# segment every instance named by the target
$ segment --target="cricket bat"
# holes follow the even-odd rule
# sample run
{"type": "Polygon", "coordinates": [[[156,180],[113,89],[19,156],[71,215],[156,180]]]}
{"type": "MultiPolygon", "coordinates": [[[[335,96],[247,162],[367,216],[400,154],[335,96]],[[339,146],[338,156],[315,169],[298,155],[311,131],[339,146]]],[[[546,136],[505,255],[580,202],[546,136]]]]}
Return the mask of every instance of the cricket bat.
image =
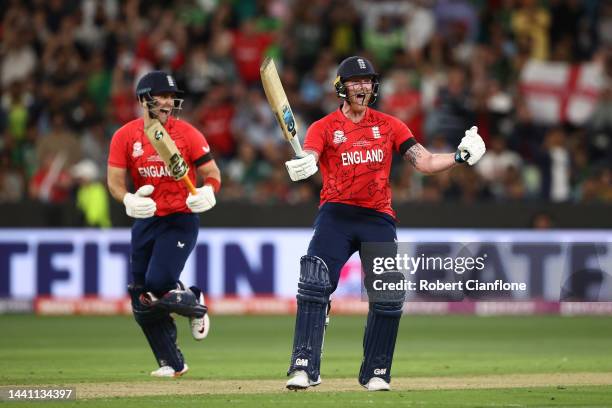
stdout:
{"type": "Polygon", "coordinates": [[[302,158],[306,155],[302,149],[299,139],[298,134],[297,124],[281,82],[274,62],[272,58],[267,57],[260,66],[260,73],[261,79],[266,96],[270,106],[281,128],[284,137],[291,145],[297,157],[302,158]]]}
{"type": "Polygon", "coordinates": [[[151,124],[145,129],[145,133],[148,139],[167,167],[170,173],[175,180],[182,181],[193,195],[198,194],[188,175],[189,168],[183,157],[170,136],[158,119],[151,119],[151,124]]]}

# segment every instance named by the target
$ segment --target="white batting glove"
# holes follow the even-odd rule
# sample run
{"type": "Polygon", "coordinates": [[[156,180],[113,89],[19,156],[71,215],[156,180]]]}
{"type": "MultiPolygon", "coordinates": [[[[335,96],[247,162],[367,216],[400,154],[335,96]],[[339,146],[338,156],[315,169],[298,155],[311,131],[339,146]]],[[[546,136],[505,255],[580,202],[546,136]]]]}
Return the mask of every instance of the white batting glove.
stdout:
{"type": "Polygon", "coordinates": [[[148,197],[154,190],[154,186],[146,184],[139,188],[134,194],[130,193],[126,193],[123,199],[123,202],[126,208],[127,215],[134,218],[148,218],[154,216],[156,209],[156,204],[154,200],[148,197]]]}
{"type": "Polygon", "coordinates": [[[313,154],[309,154],[302,158],[292,160],[285,162],[286,167],[290,177],[292,181],[297,181],[305,179],[311,176],[316,173],[318,169],[315,156],[313,154]]]}
{"type": "Polygon", "coordinates": [[[186,204],[189,209],[194,213],[200,213],[209,210],[216,205],[216,201],[213,188],[209,185],[203,185],[205,186],[196,189],[197,193],[196,196],[190,193],[186,200],[186,204]]]}
{"type": "Polygon", "coordinates": [[[456,162],[466,162],[471,166],[477,163],[485,153],[486,149],[484,142],[480,135],[478,133],[478,127],[473,126],[465,132],[465,136],[461,140],[455,158],[456,162]]]}

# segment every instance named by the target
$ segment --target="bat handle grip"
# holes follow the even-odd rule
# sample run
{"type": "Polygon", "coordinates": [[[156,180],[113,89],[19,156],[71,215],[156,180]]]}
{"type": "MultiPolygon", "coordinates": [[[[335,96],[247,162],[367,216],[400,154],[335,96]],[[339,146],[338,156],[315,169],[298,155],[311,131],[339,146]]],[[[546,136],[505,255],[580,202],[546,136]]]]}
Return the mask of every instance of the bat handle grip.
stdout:
{"type": "Polygon", "coordinates": [[[192,195],[196,195],[197,193],[197,192],[191,180],[188,175],[189,174],[185,174],[181,179],[187,187],[189,191],[192,195]]]}
{"type": "Polygon", "coordinates": [[[306,154],[303,150],[300,143],[299,138],[295,136],[289,141],[297,157],[298,158],[302,158],[306,156],[306,154]]]}

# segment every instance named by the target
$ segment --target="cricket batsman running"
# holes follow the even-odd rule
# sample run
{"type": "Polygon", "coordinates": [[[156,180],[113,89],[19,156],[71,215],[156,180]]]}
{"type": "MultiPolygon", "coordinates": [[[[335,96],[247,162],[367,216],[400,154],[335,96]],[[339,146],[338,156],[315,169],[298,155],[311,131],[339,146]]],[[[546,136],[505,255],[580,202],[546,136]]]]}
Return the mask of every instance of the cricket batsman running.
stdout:
{"type": "MultiPolygon", "coordinates": [[[[318,214],[314,223],[314,233],[305,256],[301,257],[297,299],[297,310],[293,348],[288,374],[290,378],[285,386],[290,389],[303,389],[320,384],[320,359],[330,295],[337,287],[341,268],[353,253],[359,250],[364,242],[396,242],[396,227],[395,214],[391,206],[391,194],[389,179],[393,151],[397,151],[422,173],[429,174],[444,171],[460,163],[475,164],[485,152],[485,145],[475,126],[466,131],[455,153],[433,154],[416,142],[410,130],[399,119],[367,107],[376,100],[379,88],[379,76],[369,60],[353,55],[338,66],[335,90],[342,103],[339,109],[329,114],[309,127],[304,144],[305,157],[285,162],[292,181],[303,180],[316,173],[320,165],[323,181],[318,214]]],[[[363,358],[358,382],[370,391],[389,390],[393,355],[403,304],[402,300],[393,302],[370,302],[363,342],[363,358]]]]}
{"type": "Polygon", "coordinates": [[[203,293],[196,287],[186,288],[179,279],[185,263],[196,243],[199,227],[199,213],[209,210],[216,204],[215,195],[220,186],[220,172],[211,154],[209,146],[203,135],[191,125],[172,116],[181,109],[182,99],[176,99],[180,92],[173,77],[165,72],[154,71],[145,75],[137,84],[136,95],[143,109],[143,117],[125,124],[112,137],[108,162],[108,187],[113,197],[124,204],[128,216],[135,218],[131,234],[131,268],[134,282],[128,287],[134,316],[148,341],[159,366],[151,375],[158,377],[179,377],[189,369],[177,344],[177,329],[171,312],[189,317],[193,337],[199,341],[207,336],[210,325],[203,293]],[[196,194],[189,193],[185,184],[177,182],[171,175],[168,168],[150,142],[145,132],[157,119],[173,141],[189,169],[188,176],[192,183],[196,184],[196,173],[204,182],[202,187],[195,189],[196,194]],[[136,192],[132,193],[127,191],[126,176],[129,171],[136,192]]]}

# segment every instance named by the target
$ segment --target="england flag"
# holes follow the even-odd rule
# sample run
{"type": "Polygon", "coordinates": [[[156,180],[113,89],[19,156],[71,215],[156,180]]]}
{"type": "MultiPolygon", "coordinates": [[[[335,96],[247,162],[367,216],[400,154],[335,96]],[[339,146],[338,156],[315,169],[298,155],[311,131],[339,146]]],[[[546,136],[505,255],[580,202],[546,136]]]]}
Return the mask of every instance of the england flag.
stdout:
{"type": "Polygon", "coordinates": [[[582,125],[589,119],[595,109],[600,93],[604,86],[604,73],[601,65],[597,63],[574,64],[529,60],[521,71],[520,90],[523,97],[526,101],[535,121],[544,124],[555,124],[568,122],[574,125],[582,125]]]}

